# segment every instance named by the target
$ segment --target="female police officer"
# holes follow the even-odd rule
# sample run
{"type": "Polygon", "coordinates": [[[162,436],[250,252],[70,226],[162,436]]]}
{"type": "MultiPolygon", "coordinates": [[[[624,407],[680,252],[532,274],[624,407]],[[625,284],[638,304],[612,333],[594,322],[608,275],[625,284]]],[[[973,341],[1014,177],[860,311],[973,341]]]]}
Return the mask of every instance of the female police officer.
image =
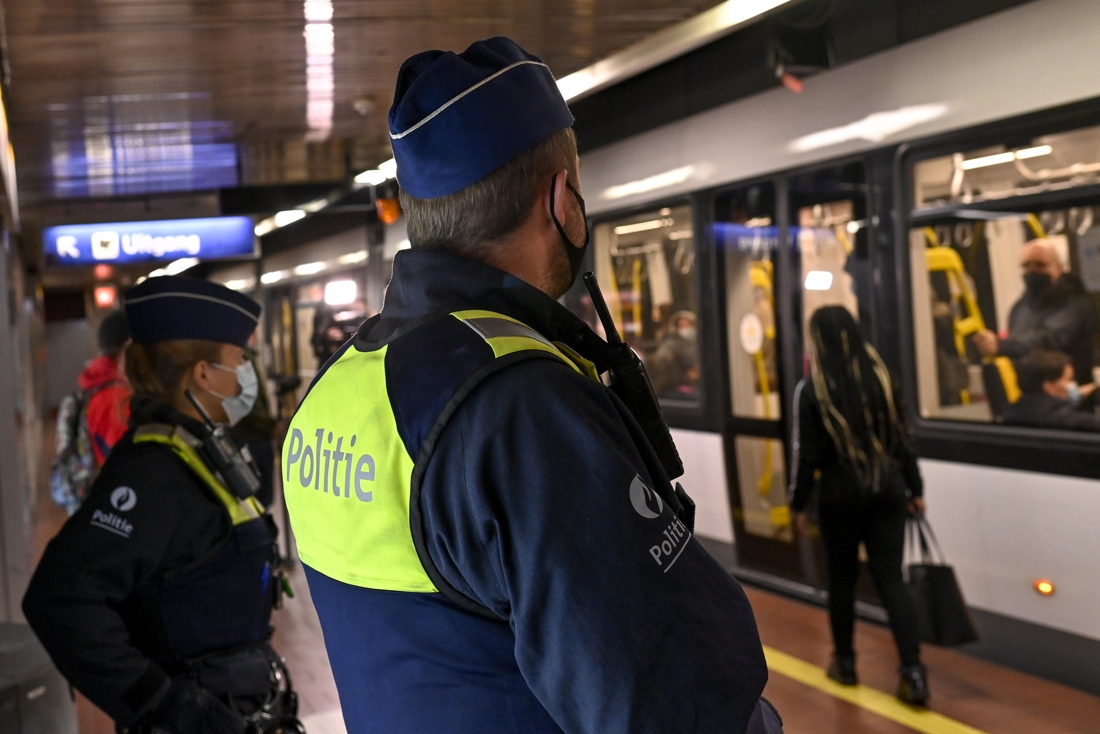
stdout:
{"type": "Polygon", "coordinates": [[[214,423],[234,423],[249,412],[259,387],[243,348],[257,324],[260,306],[245,296],[206,281],[168,276],[149,279],[129,291],[124,302],[134,339],[126,354],[127,375],[133,387],[131,429],[110,454],[86,502],[48,546],[23,601],[24,614],[63,675],[125,731],[215,734],[280,730],[281,715],[293,727],[294,700],[281,661],[268,644],[270,614],[280,579],[273,572],[274,530],[261,505],[249,495],[249,457],[238,453],[202,415],[204,411],[214,423]]]}

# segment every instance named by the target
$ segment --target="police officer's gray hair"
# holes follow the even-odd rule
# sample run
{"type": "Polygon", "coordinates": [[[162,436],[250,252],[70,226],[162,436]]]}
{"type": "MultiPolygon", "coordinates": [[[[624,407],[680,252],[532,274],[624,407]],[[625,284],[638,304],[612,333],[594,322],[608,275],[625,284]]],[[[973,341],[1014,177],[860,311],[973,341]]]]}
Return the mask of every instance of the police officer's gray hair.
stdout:
{"type": "Polygon", "coordinates": [[[413,248],[446,250],[479,260],[493,242],[516,230],[525,221],[536,201],[545,179],[556,171],[568,170],[570,183],[578,187],[576,140],[572,129],[566,128],[516,156],[482,180],[450,195],[433,199],[419,199],[401,191],[400,199],[407,221],[407,235],[413,248]]]}

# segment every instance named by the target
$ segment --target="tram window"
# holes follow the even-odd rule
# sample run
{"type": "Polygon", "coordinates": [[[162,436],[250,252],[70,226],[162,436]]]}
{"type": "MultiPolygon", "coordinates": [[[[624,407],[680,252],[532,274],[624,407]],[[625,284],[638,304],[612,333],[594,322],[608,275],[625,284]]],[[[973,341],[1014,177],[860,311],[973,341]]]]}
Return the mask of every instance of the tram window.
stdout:
{"type": "Polygon", "coordinates": [[[825,306],[840,305],[848,309],[857,320],[861,320],[861,303],[866,309],[871,281],[868,258],[868,240],[865,167],[857,161],[793,176],[789,180],[791,235],[800,264],[803,348],[809,344],[808,333],[810,319],[817,310],[825,306]]]}
{"type": "Polygon", "coordinates": [[[1100,125],[1073,131],[1037,137],[1018,145],[998,145],[958,152],[918,162],[914,168],[914,188],[915,208],[919,210],[952,205],[966,205],[1003,200],[1011,197],[1070,189],[1100,182],[1100,125]]]}
{"type": "Polygon", "coordinates": [[[775,187],[768,183],[731,192],[719,200],[714,235],[725,264],[726,300],[732,411],[735,416],[771,420],[781,419],[780,387],[778,378],[775,304],[775,266],[778,232],[775,222],[775,187]]]}
{"type": "Polygon", "coordinates": [[[694,251],[693,220],[690,205],[663,208],[598,224],[594,230],[594,251],[596,274],[612,316],[623,338],[631,344],[645,363],[657,395],[663,403],[697,404],[700,366],[696,326],[698,307],[694,283],[694,251]]]}
{"type": "Polygon", "coordinates": [[[1097,325],[1100,321],[1100,197],[1091,197],[1079,187],[1100,183],[1100,126],[1083,130],[1035,138],[1021,145],[990,147],[919,162],[913,167],[916,210],[948,206],[925,226],[912,226],[910,236],[917,371],[921,415],[925,417],[1100,431],[1095,385],[1100,375],[1097,325]],[[1066,204],[1051,203],[1042,208],[1012,207],[1012,197],[1043,191],[1052,203],[1061,198],[1066,204]],[[996,199],[995,212],[969,206],[996,199]]]}
{"type": "MultiPolygon", "coordinates": [[[[832,305],[844,305],[858,320],[859,308],[851,266],[856,264],[856,258],[849,258],[855,250],[856,237],[863,225],[855,216],[855,201],[848,199],[802,207],[798,211],[798,229],[792,232],[801,260],[803,319],[803,334],[808,335],[810,317],[820,308],[832,305]]],[[[803,338],[804,347],[809,343],[808,338],[803,338]]]]}

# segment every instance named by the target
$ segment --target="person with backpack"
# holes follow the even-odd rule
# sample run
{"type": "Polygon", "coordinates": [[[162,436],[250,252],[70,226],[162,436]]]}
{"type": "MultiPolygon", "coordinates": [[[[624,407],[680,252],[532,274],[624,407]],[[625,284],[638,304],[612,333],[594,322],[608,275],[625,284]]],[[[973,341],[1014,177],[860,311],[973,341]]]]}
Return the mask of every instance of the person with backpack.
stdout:
{"type": "Polygon", "coordinates": [[[859,567],[859,545],[866,549],[871,576],[886,609],[901,661],[898,699],[911,705],[925,705],[929,697],[926,668],[921,662],[917,609],[902,576],[904,536],[908,514],[924,510],[922,479],[909,440],[900,393],[877,351],[864,341],[852,314],[843,306],[827,306],[817,310],[810,319],[809,350],[812,374],[798,383],[794,397],[790,507],[798,533],[809,536],[809,523],[806,512],[816,483],[819,487],[818,518],[827,563],[829,612],[835,653],[827,672],[830,678],[844,685],[857,685],[854,646],[855,590],[859,567]]]}
{"type": "Polygon", "coordinates": [[[123,372],[122,364],[125,347],[130,343],[130,331],[125,313],[119,309],[105,316],[97,331],[97,340],[101,355],[90,361],[81,374],[78,383],[80,389],[88,396],[85,411],[91,445],[97,464],[101,466],[110,450],[121,438],[128,428],[130,387],[123,372]]]}
{"type": "Polygon", "coordinates": [[[51,496],[71,517],[79,507],[111,448],[121,439],[128,427],[130,388],[122,368],[124,351],[130,340],[129,325],[124,311],[115,310],[103,319],[97,331],[97,339],[100,355],[86,365],[78,380],[78,389],[66,397],[59,407],[57,425],[57,448],[51,474],[51,496]]]}

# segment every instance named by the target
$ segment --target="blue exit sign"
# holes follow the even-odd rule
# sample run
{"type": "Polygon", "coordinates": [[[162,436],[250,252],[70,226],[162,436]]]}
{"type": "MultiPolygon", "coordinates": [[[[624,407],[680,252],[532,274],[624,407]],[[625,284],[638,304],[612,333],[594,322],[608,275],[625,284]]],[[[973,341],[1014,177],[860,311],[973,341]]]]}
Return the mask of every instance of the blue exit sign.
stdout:
{"type": "Polygon", "coordinates": [[[256,244],[253,221],[247,217],[219,217],[173,220],[65,225],[48,228],[43,235],[45,252],[51,265],[90,265],[100,263],[121,264],[148,261],[167,261],[187,257],[214,259],[249,257],[256,255],[256,244]]]}

